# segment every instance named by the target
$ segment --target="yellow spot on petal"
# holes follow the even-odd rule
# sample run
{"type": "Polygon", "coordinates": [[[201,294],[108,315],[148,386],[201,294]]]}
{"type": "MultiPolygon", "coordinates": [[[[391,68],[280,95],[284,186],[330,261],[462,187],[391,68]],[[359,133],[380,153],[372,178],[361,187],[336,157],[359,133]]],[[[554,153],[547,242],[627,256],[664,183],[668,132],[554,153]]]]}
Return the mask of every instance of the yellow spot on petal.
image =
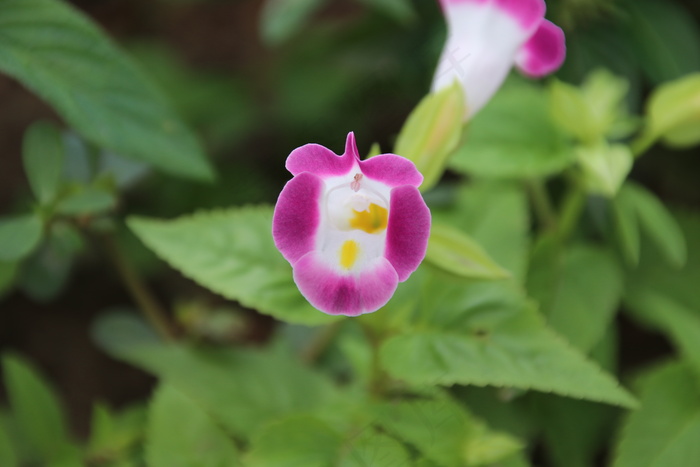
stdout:
{"type": "Polygon", "coordinates": [[[340,265],[346,269],[350,269],[355,263],[357,259],[359,251],[359,247],[356,241],[350,240],[346,240],[343,244],[340,251],[340,265]]]}
{"type": "Polygon", "coordinates": [[[362,211],[353,210],[354,215],[350,220],[350,228],[362,230],[368,233],[372,234],[380,232],[387,228],[388,220],[388,210],[385,208],[373,203],[369,205],[368,210],[362,211]]]}

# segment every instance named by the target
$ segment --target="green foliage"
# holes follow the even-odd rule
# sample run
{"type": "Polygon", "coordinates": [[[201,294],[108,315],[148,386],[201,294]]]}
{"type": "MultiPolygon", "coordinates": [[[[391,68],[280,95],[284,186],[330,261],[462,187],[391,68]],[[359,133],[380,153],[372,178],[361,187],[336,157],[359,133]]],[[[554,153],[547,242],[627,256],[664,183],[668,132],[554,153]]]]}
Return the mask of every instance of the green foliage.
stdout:
{"type": "Polygon", "coordinates": [[[450,167],[460,172],[487,177],[516,178],[537,177],[557,173],[572,164],[574,160],[574,152],[566,140],[566,136],[554,122],[550,119],[546,92],[535,85],[517,80],[510,80],[499,92],[470,122],[463,138],[463,143],[459,146],[450,162],[450,167]]]}
{"type": "Polygon", "coordinates": [[[448,398],[442,397],[434,400],[409,400],[396,403],[388,402],[377,407],[377,422],[389,432],[415,447],[429,460],[443,466],[481,466],[503,461],[523,448],[521,443],[516,439],[506,434],[491,431],[458,404],[448,398]]]}
{"type": "Polygon", "coordinates": [[[149,412],[149,420],[147,432],[146,459],[149,467],[233,467],[239,465],[237,448],[230,437],[216,424],[215,420],[192,400],[174,388],[166,384],[159,387],[152,399],[149,412]]]}
{"type": "Polygon", "coordinates": [[[166,100],[126,55],[83,15],[61,1],[49,0],[3,0],[0,4],[0,69],[17,79],[51,104],[67,122],[94,143],[128,157],[148,163],[171,174],[203,180],[213,179],[213,172],[197,139],[172,110],[166,100]]]}
{"type": "Polygon", "coordinates": [[[64,148],[61,133],[54,125],[46,122],[38,122],[31,126],[25,134],[23,149],[23,159],[25,171],[34,194],[41,204],[45,204],[53,200],[56,195],[60,185],[64,154],[64,148]]]}
{"type": "Polygon", "coordinates": [[[527,290],[537,300],[550,326],[565,337],[573,345],[584,352],[590,351],[603,337],[606,330],[611,324],[622,294],[623,278],[620,269],[607,251],[584,244],[575,245],[564,251],[560,245],[555,242],[542,242],[534,252],[528,276],[527,290]]]}
{"type": "Polygon", "coordinates": [[[458,145],[462,131],[462,121],[466,112],[463,89],[456,83],[451,86],[434,94],[427,95],[411,114],[397,138],[395,152],[400,155],[414,162],[419,171],[424,175],[424,180],[420,190],[426,191],[435,186],[442,176],[449,157],[458,145]]]}
{"type": "Polygon", "coordinates": [[[7,467],[19,467],[18,457],[7,429],[3,420],[0,417],[0,465],[7,467]]]}
{"type": "Polygon", "coordinates": [[[411,278],[412,286],[420,289],[423,297],[417,304],[432,303],[431,308],[416,308],[416,323],[412,330],[388,339],[381,348],[381,360],[392,376],[414,384],[472,384],[535,390],[629,407],[635,406],[635,400],[611,377],[562,340],[546,326],[540,315],[521,297],[507,286],[497,283],[481,283],[469,284],[435,274],[425,274],[419,278],[411,278]]]}
{"type": "Polygon", "coordinates": [[[22,436],[30,447],[36,458],[48,463],[55,462],[65,462],[65,465],[71,465],[76,458],[76,452],[69,440],[61,407],[52,391],[27,363],[18,357],[5,354],[2,359],[3,372],[13,416],[16,420],[22,436]]]}
{"type": "Polygon", "coordinates": [[[431,233],[426,257],[426,261],[455,275],[467,278],[500,279],[509,277],[509,273],[496,264],[488,255],[481,246],[467,235],[459,230],[446,224],[433,223],[431,227],[431,233]]]}
{"type": "Polygon", "coordinates": [[[262,37],[268,44],[275,45],[285,41],[296,33],[303,27],[310,16],[324,4],[324,0],[266,0],[262,11],[260,28],[262,37]]]}
{"type": "Polygon", "coordinates": [[[309,325],[330,322],[335,318],[322,314],[309,305],[299,293],[292,279],[290,266],[275,248],[271,235],[272,209],[265,207],[248,207],[231,210],[197,214],[172,221],[163,221],[138,218],[132,218],[128,225],[140,239],[171,265],[206,287],[230,299],[237,300],[245,305],[289,322],[309,325]]]}
{"type": "Polygon", "coordinates": [[[122,315],[109,315],[97,323],[95,331],[97,339],[110,354],[151,372],[202,406],[204,410],[211,414],[228,430],[242,437],[248,437],[265,423],[277,417],[314,409],[327,402],[333,394],[331,385],[320,375],[301,365],[292,354],[281,348],[256,351],[216,349],[210,350],[191,348],[185,345],[164,345],[147,332],[140,323],[122,315]]]}
{"type": "Polygon", "coordinates": [[[608,144],[603,142],[592,146],[578,148],[577,153],[578,161],[582,169],[587,190],[591,193],[612,197],[615,195],[631,170],[633,162],[633,154],[627,146],[620,144],[608,144]]]}
{"type": "Polygon", "coordinates": [[[43,222],[36,214],[27,214],[19,216],[0,218],[0,261],[5,262],[13,262],[24,258],[33,252],[38,246],[42,236],[43,222]]]}
{"type": "Polygon", "coordinates": [[[687,147],[700,143],[700,134],[698,122],[700,122],[700,74],[695,73],[667,83],[659,87],[654,91],[647,104],[647,125],[644,136],[646,140],[662,139],[665,143],[673,147],[687,147]]]}
{"type": "Polygon", "coordinates": [[[616,450],[614,467],[644,467],[648,466],[681,467],[700,463],[700,451],[697,443],[700,427],[700,386],[687,365],[680,362],[673,362],[656,369],[646,376],[641,384],[641,409],[630,414],[623,429],[621,440],[616,450]]]}

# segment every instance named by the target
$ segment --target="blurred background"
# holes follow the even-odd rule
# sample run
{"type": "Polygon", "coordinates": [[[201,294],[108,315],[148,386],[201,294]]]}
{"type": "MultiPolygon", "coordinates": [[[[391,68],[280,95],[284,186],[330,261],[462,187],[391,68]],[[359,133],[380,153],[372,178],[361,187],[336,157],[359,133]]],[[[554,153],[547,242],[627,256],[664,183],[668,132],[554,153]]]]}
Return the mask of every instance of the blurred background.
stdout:
{"type": "MultiPolygon", "coordinates": [[[[346,133],[355,130],[361,153],[376,141],[388,153],[408,114],[427,91],[447,31],[436,0],[76,0],[72,3],[105,29],[163,89],[184,120],[198,132],[219,175],[216,184],[200,184],[133,166],[116,209],[117,216],[137,214],[166,218],[205,209],[253,203],[273,203],[288,177],[283,162],[292,148],[314,141],[341,152],[346,133]]],[[[155,382],[150,376],[109,358],[90,341],[90,324],[101,311],[134,305],[98,245],[85,240],[75,252],[41,251],[23,267],[13,288],[0,292],[0,350],[13,349],[29,357],[55,386],[65,403],[77,435],[87,433],[92,402],[99,399],[117,407],[146,397],[155,382]]],[[[646,95],[656,85],[700,69],[700,3],[695,0],[549,0],[547,17],[565,29],[569,55],[557,77],[577,85],[594,68],[606,68],[630,81],[629,107],[638,113],[646,95]]],[[[275,325],[274,321],[211,294],[165,266],[123,228],[119,229],[121,240],[161,302],[176,313],[180,326],[193,337],[254,345],[265,340],[275,325]]],[[[28,210],[33,198],[22,166],[21,149],[24,130],[38,118],[61,122],[51,108],[12,79],[0,74],[0,215],[28,210]]],[[[673,206],[700,206],[698,150],[673,151],[657,146],[636,164],[632,176],[673,206]]],[[[649,335],[629,323],[622,323],[622,366],[632,367],[666,352],[669,347],[662,337],[649,335]]]]}

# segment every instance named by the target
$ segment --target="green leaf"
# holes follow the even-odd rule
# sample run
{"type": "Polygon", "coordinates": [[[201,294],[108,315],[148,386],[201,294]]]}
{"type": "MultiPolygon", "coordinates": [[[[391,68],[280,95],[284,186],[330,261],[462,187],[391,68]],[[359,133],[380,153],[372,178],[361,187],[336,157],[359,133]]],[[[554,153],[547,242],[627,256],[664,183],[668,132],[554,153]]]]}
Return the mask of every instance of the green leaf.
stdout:
{"type": "Polygon", "coordinates": [[[433,222],[431,226],[430,238],[425,260],[455,275],[468,278],[497,279],[508,278],[510,274],[493,261],[480,245],[465,233],[449,225],[437,222],[433,222]]]}
{"type": "Polygon", "coordinates": [[[436,400],[408,400],[395,403],[383,403],[378,408],[377,423],[389,432],[413,445],[428,459],[440,465],[481,466],[501,461],[511,456],[522,449],[522,444],[511,436],[490,430],[482,422],[475,418],[460,405],[448,398],[442,397],[436,400]]]}
{"type": "Polygon", "coordinates": [[[12,262],[4,262],[0,261],[0,298],[2,298],[5,293],[9,291],[14,284],[17,273],[18,267],[18,263],[12,262]]]}
{"type": "Polygon", "coordinates": [[[24,438],[31,446],[33,452],[46,462],[53,461],[63,458],[72,450],[68,438],[63,413],[56,397],[48,386],[36,372],[22,359],[16,356],[5,354],[2,358],[5,385],[7,389],[12,413],[19,427],[24,438]]]}
{"type": "Polygon", "coordinates": [[[526,272],[529,243],[528,233],[530,228],[526,195],[521,186],[509,183],[479,181],[468,185],[458,191],[455,204],[443,209],[432,209],[434,222],[442,222],[451,224],[467,233],[484,249],[493,260],[517,278],[523,278],[526,272]]]}
{"type": "Polygon", "coordinates": [[[589,192],[613,198],[620,188],[632,168],[634,157],[629,147],[621,144],[610,144],[602,142],[593,146],[583,146],[578,148],[577,157],[584,174],[584,180],[589,192]]]}
{"type": "Polygon", "coordinates": [[[146,424],[146,411],[141,405],[128,408],[117,413],[113,412],[105,405],[99,403],[94,406],[91,424],[91,432],[88,446],[89,457],[94,458],[123,459],[129,455],[129,451],[136,442],[143,438],[146,424]]]}
{"type": "Polygon", "coordinates": [[[21,82],[52,105],[68,123],[93,143],[122,155],[146,162],[168,173],[203,180],[213,179],[213,172],[195,135],[184,125],[165,99],[146,76],[93,23],[71,6],[56,0],[3,0],[0,4],[0,69],[21,82]]]}
{"type": "Polygon", "coordinates": [[[272,423],[266,427],[253,439],[251,451],[246,464],[252,467],[285,467],[289,466],[322,467],[332,465],[342,445],[342,436],[325,423],[313,417],[306,415],[300,415],[272,423]]]}
{"type": "Polygon", "coordinates": [[[683,467],[700,464],[700,449],[697,442],[700,431],[700,386],[688,366],[682,363],[669,363],[657,369],[646,377],[641,386],[641,409],[630,414],[623,429],[621,440],[617,447],[613,467],[683,467]]]}
{"type": "Polygon", "coordinates": [[[249,350],[243,351],[195,349],[181,345],[165,345],[157,341],[147,327],[134,318],[120,314],[105,316],[97,322],[94,330],[95,338],[111,355],[154,374],[199,404],[227,429],[243,437],[249,437],[260,427],[271,420],[287,415],[315,409],[325,403],[333,394],[333,388],[325,378],[300,364],[287,349],[268,349],[262,352],[249,350]]]}
{"type": "Polygon", "coordinates": [[[410,1],[408,0],[358,0],[361,2],[371,7],[385,12],[396,20],[402,23],[407,23],[415,19],[416,13],[410,1]]]}
{"type": "Polygon", "coordinates": [[[626,202],[632,205],[635,210],[640,225],[656,244],[670,264],[678,268],[682,267],[686,260],[687,252],[685,238],[677,222],[657,197],[640,185],[630,182],[623,185],[621,196],[625,196],[626,202]]]}
{"type": "Polygon", "coordinates": [[[614,218],[614,231],[622,254],[629,264],[634,265],[639,263],[641,243],[640,238],[639,222],[635,206],[629,196],[629,191],[622,189],[612,201],[612,210],[614,218]]]}
{"type": "Polygon", "coordinates": [[[296,466],[313,467],[324,467],[332,465],[340,467],[397,466],[411,465],[408,454],[399,442],[367,425],[358,432],[343,435],[330,425],[310,415],[297,415],[269,424],[253,439],[251,451],[246,464],[252,467],[292,467],[296,466]]]}
{"type": "Polygon", "coordinates": [[[302,297],[293,281],[291,267],[276,249],[271,236],[272,207],[247,207],[223,211],[204,212],[170,221],[164,221],[141,218],[129,218],[128,225],[143,242],[171,265],[202,285],[230,299],[237,300],[245,306],[253,308],[287,322],[310,325],[326,323],[339,318],[322,313],[315,309],[302,297]]]}
{"type": "Polygon", "coordinates": [[[407,158],[413,162],[424,177],[423,183],[420,187],[422,191],[427,191],[438,183],[444,171],[448,159],[459,143],[462,131],[462,123],[466,112],[464,94],[460,85],[456,82],[451,86],[436,93],[428,94],[411,113],[397,138],[395,149],[395,153],[407,158]]]}
{"type": "Polygon", "coordinates": [[[238,451],[232,440],[215,422],[208,414],[191,399],[166,383],[158,388],[150,404],[146,448],[146,461],[150,467],[216,467],[239,466],[238,451]]]}
{"type": "Polygon", "coordinates": [[[19,467],[19,460],[12,440],[8,432],[3,419],[0,416],[0,465],[7,467],[19,467]]]}
{"type": "Polygon", "coordinates": [[[314,13],[325,3],[325,0],[266,0],[264,4],[261,16],[261,34],[264,41],[269,44],[274,45],[280,44],[290,38],[300,30],[314,13]]]}
{"type": "Polygon", "coordinates": [[[42,236],[43,223],[37,215],[30,214],[20,216],[0,218],[0,261],[5,262],[11,262],[19,260],[27,256],[33,252],[39,244],[42,236]]]}
{"type": "Polygon", "coordinates": [[[546,93],[535,85],[519,81],[511,81],[505,85],[487,105],[476,115],[467,128],[463,143],[459,146],[450,162],[450,167],[460,172],[484,177],[517,178],[540,177],[560,172],[574,162],[574,152],[568,143],[565,135],[550,118],[546,93]]]}
{"type": "Polygon", "coordinates": [[[83,241],[75,227],[69,224],[55,222],[51,226],[47,239],[41,246],[38,251],[23,263],[19,279],[19,287],[33,299],[40,302],[44,302],[54,299],[63,289],[69,279],[76,257],[83,247],[83,241]]]}
{"type": "Polygon", "coordinates": [[[59,201],[56,207],[56,211],[61,214],[69,216],[77,216],[100,213],[113,208],[117,202],[114,194],[102,188],[90,186],[76,186],[73,191],[59,201]]]}
{"type": "Polygon", "coordinates": [[[554,79],[551,83],[549,89],[549,97],[550,113],[557,124],[564,130],[574,137],[583,142],[596,141],[601,135],[596,127],[596,123],[592,114],[591,110],[582,93],[578,88],[570,84],[554,79]]]}
{"type": "Polygon", "coordinates": [[[24,166],[32,191],[41,204],[45,204],[53,200],[57,193],[60,183],[63,166],[64,152],[63,140],[60,130],[52,124],[47,122],[39,122],[32,125],[25,133],[22,153],[24,166]]]}
{"type": "Polygon", "coordinates": [[[611,377],[560,338],[547,327],[539,314],[505,283],[497,282],[467,284],[428,270],[414,281],[413,287],[421,289],[423,299],[416,310],[417,318],[412,330],[389,338],[380,349],[381,361],[391,375],[413,384],[465,384],[529,389],[628,407],[635,407],[635,399],[611,377]]]}
{"type": "Polygon", "coordinates": [[[695,73],[665,84],[655,89],[650,98],[647,105],[647,127],[645,131],[645,137],[652,140],[660,138],[667,144],[673,147],[689,147],[700,143],[700,73],[695,73]]]}
{"type": "Polygon", "coordinates": [[[656,84],[681,77],[692,72],[700,70],[700,33],[696,22],[692,20],[692,15],[678,2],[662,2],[650,0],[631,0],[625,2],[625,8],[630,15],[624,23],[627,27],[624,32],[632,41],[638,63],[649,78],[656,84]]]}
{"type": "Polygon", "coordinates": [[[534,252],[528,277],[527,290],[537,300],[550,326],[581,351],[587,353],[598,343],[613,320],[622,294],[623,276],[614,260],[607,251],[591,246],[581,244],[576,245],[565,251],[560,251],[560,245],[542,245],[534,252]]]}

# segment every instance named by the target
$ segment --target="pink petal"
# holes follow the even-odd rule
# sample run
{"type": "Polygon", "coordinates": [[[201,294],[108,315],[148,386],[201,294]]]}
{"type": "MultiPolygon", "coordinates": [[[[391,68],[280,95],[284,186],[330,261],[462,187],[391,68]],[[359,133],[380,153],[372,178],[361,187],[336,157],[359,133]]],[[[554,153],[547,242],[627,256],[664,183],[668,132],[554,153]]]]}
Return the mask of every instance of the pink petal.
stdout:
{"type": "Polygon", "coordinates": [[[294,279],[303,296],[316,308],[328,314],[337,315],[355,316],[376,311],[388,302],[393,295],[398,284],[398,276],[391,264],[384,258],[377,258],[372,265],[358,275],[344,275],[326,264],[319,252],[315,251],[307,254],[293,265],[294,273],[294,279]]]}
{"type": "Polygon", "coordinates": [[[340,157],[325,147],[317,144],[308,144],[295,149],[288,157],[286,163],[286,167],[293,175],[297,175],[303,172],[309,172],[322,177],[329,176],[339,176],[344,175],[350,172],[359,158],[355,144],[354,134],[352,132],[348,134],[346,144],[346,151],[340,157]]]}
{"type": "Polygon", "coordinates": [[[504,13],[510,16],[520,24],[525,29],[535,29],[544,16],[546,11],[546,5],[544,0],[439,0],[444,10],[448,15],[448,10],[455,5],[469,3],[486,6],[493,5],[504,13]]]}
{"type": "Polygon", "coordinates": [[[521,49],[516,57],[516,63],[519,69],[528,76],[535,77],[541,77],[556,71],[562,64],[565,58],[566,52],[565,37],[562,29],[545,19],[533,35],[521,49]]]}
{"type": "Polygon", "coordinates": [[[422,183],[423,177],[412,162],[402,157],[392,154],[382,154],[360,162],[360,167],[363,174],[372,179],[383,183],[391,187],[395,187],[403,185],[411,185],[417,187],[422,183]]]}
{"type": "Polygon", "coordinates": [[[430,231],[431,215],[417,188],[411,186],[402,186],[393,189],[391,195],[385,255],[388,260],[397,271],[400,283],[405,281],[417,268],[425,257],[430,231]]]}
{"type": "Polygon", "coordinates": [[[272,226],[272,233],[275,244],[285,258],[292,264],[315,247],[315,237],[320,221],[320,205],[319,200],[323,191],[323,181],[316,175],[306,172],[296,176],[286,184],[279,196],[274,212],[272,226]]]}

